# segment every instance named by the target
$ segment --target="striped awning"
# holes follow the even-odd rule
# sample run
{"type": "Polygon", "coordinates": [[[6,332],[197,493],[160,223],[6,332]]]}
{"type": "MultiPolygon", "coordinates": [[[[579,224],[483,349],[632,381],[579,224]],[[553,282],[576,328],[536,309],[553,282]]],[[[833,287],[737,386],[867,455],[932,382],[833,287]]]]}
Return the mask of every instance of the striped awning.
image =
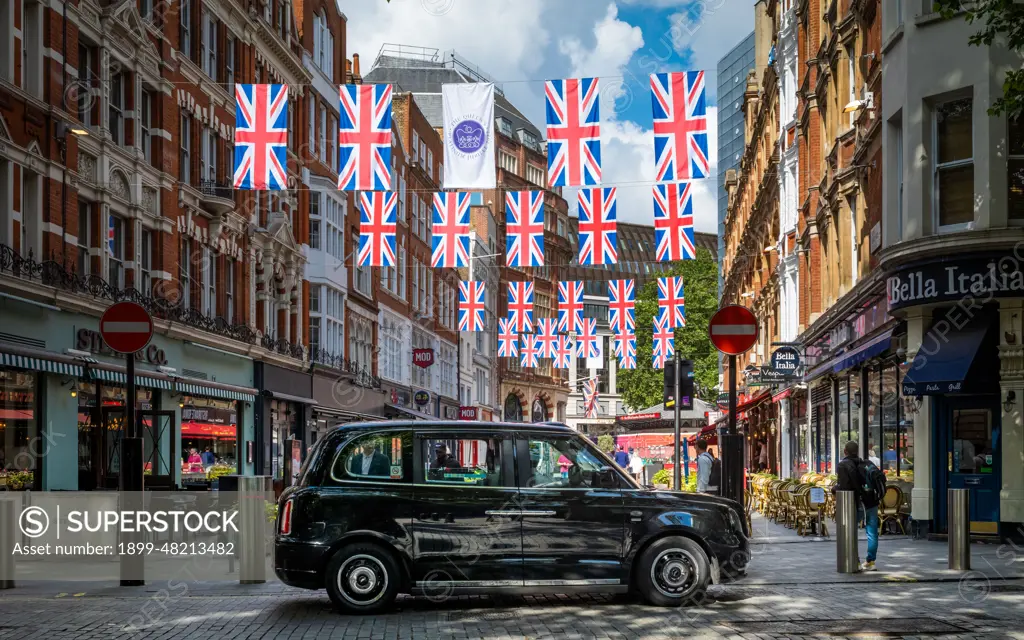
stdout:
{"type": "Polygon", "coordinates": [[[227,389],[178,381],[175,385],[175,390],[180,393],[184,394],[218,398],[222,399],[252,402],[256,399],[255,393],[249,393],[244,391],[227,389]]]}
{"type": "Polygon", "coordinates": [[[76,377],[83,376],[83,366],[42,358],[25,356],[11,353],[0,353],[0,366],[45,372],[76,377]]]}
{"type": "MultiPolygon", "coordinates": [[[[127,376],[125,372],[114,371],[103,369],[92,369],[94,378],[103,382],[122,385],[127,384],[127,376]]],[[[172,388],[170,380],[160,379],[141,374],[136,374],[135,379],[137,386],[155,389],[160,389],[169,390],[172,388]]]]}

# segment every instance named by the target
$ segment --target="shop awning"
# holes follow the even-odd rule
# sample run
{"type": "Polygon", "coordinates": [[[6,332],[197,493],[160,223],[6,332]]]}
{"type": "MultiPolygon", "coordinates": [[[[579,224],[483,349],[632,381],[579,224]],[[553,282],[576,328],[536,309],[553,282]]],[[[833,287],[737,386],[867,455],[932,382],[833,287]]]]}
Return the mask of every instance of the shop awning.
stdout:
{"type": "Polygon", "coordinates": [[[6,345],[0,344],[0,366],[21,369],[45,372],[75,377],[80,377],[83,373],[83,366],[73,363],[70,359],[57,354],[49,354],[44,351],[39,351],[15,347],[14,345],[6,345]]]}
{"type": "Polygon", "coordinates": [[[268,396],[280,400],[311,405],[318,405],[318,402],[312,398],[303,396],[299,396],[273,391],[265,390],[264,393],[268,396]]]}
{"type": "Polygon", "coordinates": [[[227,385],[215,385],[192,379],[177,378],[174,382],[174,388],[178,393],[230,400],[253,402],[256,397],[256,389],[245,387],[238,387],[227,385]]]}
{"type": "Polygon", "coordinates": [[[837,373],[858,365],[889,350],[892,335],[895,329],[895,325],[884,330],[856,347],[812,368],[805,377],[805,381],[809,381],[829,373],[837,373]]]}
{"type": "Polygon", "coordinates": [[[939,395],[964,391],[963,384],[973,363],[988,329],[987,324],[962,330],[947,336],[948,341],[943,343],[930,355],[919,351],[903,380],[902,385],[903,396],[939,395]]]}
{"type": "Polygon", "coordinates": [[[386,402],[385,407],[393,410],[397,412],[416,419],[425,420],[436,420],[439,419],[435,416],[428,414],[409,408],[386,402]]]}
{"type": "Polygon", "coordinates": [[[347,422],[370,421],[381,421],[385,419],[383,416],[367,414],[357,412],[333,408],[322,405],[318,405],[313,411],[314,417],[320,417],[336,419],[347,422]]]}
{"type": "MultiPolygon", "coordinates": [[[[106,369],[93,368],[92,372],[95,379],[106,383],[122,385],[127,384],[127,373],[106,369]]],[[[165,378],[158,378],[136,373],[135,380],[137,386],[155,389],[162,389],[169,390],[172,388],[170,380],[165,378]]]]}

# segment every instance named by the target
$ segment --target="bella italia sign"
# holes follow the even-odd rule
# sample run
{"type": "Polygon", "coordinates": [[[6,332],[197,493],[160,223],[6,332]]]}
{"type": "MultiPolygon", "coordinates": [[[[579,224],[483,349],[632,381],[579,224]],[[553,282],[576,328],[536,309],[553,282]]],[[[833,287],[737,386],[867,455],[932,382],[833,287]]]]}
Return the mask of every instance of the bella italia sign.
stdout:
{"type": "Polygon", "coordinates": [[[887,278],[887,298],[890,311],[906,307],[939,302],[969,302],[979,305],[994,297],[1021,297],[1024,293],[1024,260],[1010,254],[999,256],[969,257],[962,259],[938,260],[930,263],[904,267],[887,278]]]}

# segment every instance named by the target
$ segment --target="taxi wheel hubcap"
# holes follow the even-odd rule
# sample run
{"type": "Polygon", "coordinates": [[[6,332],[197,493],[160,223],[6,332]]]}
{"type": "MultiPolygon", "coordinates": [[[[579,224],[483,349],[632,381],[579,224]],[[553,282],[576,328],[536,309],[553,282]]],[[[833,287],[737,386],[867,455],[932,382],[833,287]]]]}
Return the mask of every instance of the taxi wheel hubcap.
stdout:
{"type": "Polygon", "coordinates": [[[685,596],[692,592],[697,584],[699,574],[696,561],[689,552],[681,549],[670,549],[662,552],[658,555],[651,567],[651,580],[657,590],[666,597],[677,598],[685,596]]]}
{"type": "Polygon", "coordinates": [[[339,570],[337,583],[339,593],[348,601],[354,604],[365,606],[374,602],[381,598],[387,589],[389,581],[386,568],[380,560],[370,555],[360,554],[346,559],[339,570]]]}

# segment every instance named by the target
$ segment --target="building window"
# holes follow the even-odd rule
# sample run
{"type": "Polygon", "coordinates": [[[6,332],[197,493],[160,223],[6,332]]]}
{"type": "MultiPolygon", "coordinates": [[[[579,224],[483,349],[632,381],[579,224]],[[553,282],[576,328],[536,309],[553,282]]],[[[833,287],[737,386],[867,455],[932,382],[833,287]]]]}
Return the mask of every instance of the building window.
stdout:
{"type": "Polygon", "coordinates": [[[346,210],[344,204],[330,197],[326,197],[325,201],[327,205],[327,215],[325,216],[326,226],[326,233],[329,243],[330,248],[329,253],[333,257],[340,263],[344,263],[345,259],[345,248],[343,230],[346,210]]]}
{"type": "Polygon", "coordinates": [[[110,81],[109,106],[108,122],[107,126],[110,133],[111,139],[116,145],[124,145],[123,114],[125,102],[125,82],[126,78],[124,73],[112,73],[110,81]]]}
{"type": "Polygon", "coordinates": [[[202,310],[205,315],[212,317],[216,315],[216,258],[208,247],[203,247],[203,262],[204,268],[202,276],[203,280],[202,310]]]}
{"type": "Polygon", "coordinates": [[[499,166],[505,170],[513,174],[518,174],[518,159],[514,156],[503,151],[499,151],[499,166]]]}
{"type": "Polygon", "coordinates": [[[371,267],[356,265],[356,290],[360,293],[368,297],[372,297],[372,282],[371,267]]]}
{"type": "MultiPolygon", "coordinates": [[[[235,41],[233,37],[229,35],[226,38],[225,63],[225,78],[226,88],[229,93],[233,94],[233,85],[235,81],[234,77],[235,41]]],[[[289,116],[291,116],[291,109],[289,109],[289,116]]]]}
{"type": "Polygon", "coordinates": [[[968,98],[940,104],[936,108],[934,118],[935,161],[934,168],[935,200],[936,215],[938,228],[965,225],[974,221],[974,170],[973,157],[972,100],[968,98]]]}
{"type": "Polygon", "coordinates": [[[321,193],[313,191],[310,195],[310,218],[309,222],[310,226],[310,235],[309,244],[311,249],[316,250],[321,250],[321,222],[320,213],[321,193]]]}
{"type": "Polygon", "coordinates": [[[108,222],[109,226],[109,235],[107,245],[107,249],[109,257],[108,282],[112,287],[119,289],[124,287],[125,236],[125,222],[123,218],[111,215],[108,222]]]}
{"type": "Polygon", "coordinates": [[[145,160],[152,163],[151,138],[152,116],[152,94],[144,88],[141,93],[140,104],[141,116],[140,120],[141,124],[141,144],[145,160]]]}
{"type": "Polygon", "coordinates": [[[200,180],[215,183],[217,178],[216,173],[216,136],[213,130],[204,126],[202,130],[202,142],[200,168],[200,180]]]}
{"type": "Polygon", "coordinates": [[[41,99],[43,95],[43,74],[42,70],[43,56],[43,36],[44,8],[42,3],[38,2],[26,1],[23,6],[22,43],[23,62],[22,69],[22,86],[29,94],[41,99]]]}
{"type": "Polygon", "coordinates": [[[419,161],[419,135],[417,131],[413,131],[412,138],[412,161],[415,162],[419,161]]]}
{"type": "Polygon", "coordinates": [[[234,305],[235,279],[235,260],[228,257],[225,261],[225,317],[230,324],[235,324],[235,309],[234,305]]]}
{"type": "Polygon", "coordinates": [[[192,273],[191,246],[191,240],[186,236],[182,235],[179,247],[179,254],[178,258],[179,268],[179,279],[181,299],[180,303],[183,309],[189,309],[191,306],[193,284],[192,273]]]}
{"type": "Polygon", "coordinates": [[[331,113],[328,118],[328,126],[327,131],[331,135],[327,135],[328,145],[328,150],[325,162],[332,172],[337,172],[337,148],[338,136],[335,132],[340,131],[336,119],[331,113]]]}
{"type": "Polygon", "coordinates": [[[1009,198],[1008,216],[1012,220],[1024,220],[1024,116],[1008,121],[1009,155],[1008,166],[1009,198]]]}
{"type": "Polygon", "coordinates": [[[499,126],[500,132],[504,135],[509,137],[513,136],[512,124],[509,120],[503,117],[500,117],[496,119],[499,126]]]}
{"type": "Polygon", "coordinates": [[[154,235],[151,230],[145,229],[142,232],[141,245],[141,259],[140,280],[141,284],[140,289],[143,294],[149,296],[152,290],[152,278],[151,274],[152,268],[154,235]]]}
{"type": "Polygon", "coordinates": [[[546,170],[540,168],[532,164],[526,164],[526,177],[528,181],[538,186],[542,187],[546,187],[546,170]]]}
{"type": "MultiPolygon", "coordinates": [[[[846,55],[848,63],[848,67],[847,71],[848,77],[848,103],[854,103],[857,99],[855,61],[856,51],[855,46],[852,45],[846,48],[846,55]]],[[[856,121],[858,112],[852,109],[849,113],[849,124],[852,128],[856,121]]]]}
{"type": "Polygon", "coordinates": [[[319,147],[319,155],[321,162],[326,164],[327,152],[327,146],[326,142],[327,138],[327,114],[325,104],[320,104],[319,111],[320,116],[319,121],[320,126],[319,147]]]}
{"type": "Polygon", "coordinates": [[[896,160],[895,175],[897,182],[897,201],[896,205],[897,215],[897,239],[902,240],[904,224],[904,166],[903,143],[903,134],[901,122],[897,122],[894,128],[894,142],[896,154],[896,160]]]}
{"type": "Polygon", "coordinates": [[[180,129],[180,142],[179,173],[181,182],[187,184],[191,184],[190,173],[190,165],[191,161],[190,157],[191,149],[191,118],[187,115],[183,113],[181,116],[180,129]]]}
{"type": "Polygon", "coordinates": [[[79,46],[78,72],[77,103],[76,107],[79,120],[87,127],[92,127],[92,107],[94,103],[92,99],[93,92],[95,91],[93,70],[95,59],[95,50],[80,41],[79,46]]]}
{"type": "Polygon", "coordinates": [[[857,283],[858,277],[858,263],[859,259],[858,254],[858,230],[857,217],[858,213],[857,206],[857,196],[848,197],[848,206],[850,218],[850,229],[851,273],[850,286],[852,287],[857,283]]]}
{"type": "Polygon", "coordinates": [[[204,10],[202,17],[202,37],[200,45],[200,63],[203,70],[210,78],[215,79],[217,71],[217,22],[215,18],[204,10]]]}
{"type": "Polygon", "coordinates": [[[92,203],[79,200],[79,216],[78,221],[77,244],[78,251],[77,258],[77,273],[82,276],[88,276],[91,270],[90,246],[92,221],[91,222],[92,208],[92,203]]]}
{"type": "Polygon", "coordinates": [[[181,0],[179,16],[179,46],[181,51],[185,53],[187,57],[191,57],[191,0],[181,0]]]}
{"type": "MultiPolygon", "coordinates": [[[[316,138],[316,99],[312,95],[308,98],[309,102],[308,117],[309,117],[308,124],[308,143],[311,148],[315,144],[316,138]]],[[[309,156],[315,156],[315,152],[311,152],[309,156]]]]}

